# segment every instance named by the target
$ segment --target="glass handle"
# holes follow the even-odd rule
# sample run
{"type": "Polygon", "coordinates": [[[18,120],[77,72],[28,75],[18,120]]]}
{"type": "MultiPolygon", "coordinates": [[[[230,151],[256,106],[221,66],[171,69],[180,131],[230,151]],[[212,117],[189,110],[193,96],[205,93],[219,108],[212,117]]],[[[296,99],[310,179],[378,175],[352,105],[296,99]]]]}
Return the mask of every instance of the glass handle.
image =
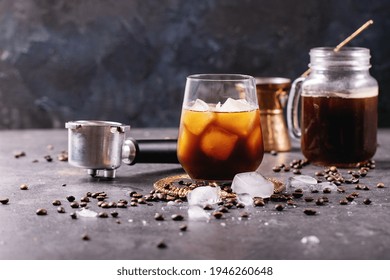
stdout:
{"type": "Polygon", "coordinates": [[[287,123],[289,132],[292,138],[296,139],[300,139],[301,135],[301,131],[299,121],[298,115],[299,101],[301,93],[301,87],[302,83],[305,79],[305,77],[299,77],[292,83],[290,92],[288,97],[287,108],[287,123]]]}

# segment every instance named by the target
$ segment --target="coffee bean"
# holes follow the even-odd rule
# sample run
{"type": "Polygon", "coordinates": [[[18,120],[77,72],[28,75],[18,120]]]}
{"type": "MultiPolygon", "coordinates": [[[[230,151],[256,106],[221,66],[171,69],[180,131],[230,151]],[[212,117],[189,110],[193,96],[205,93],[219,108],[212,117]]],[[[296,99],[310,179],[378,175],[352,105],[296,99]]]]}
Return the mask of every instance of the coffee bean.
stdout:
{"type": "Polygon", "coordinates": [[[186,231],[187,229],[187,225],[182,225],[179,227],[180,231],[186,231]]]}
{"type": "Polygon", "coordinates": [[[324,175],[324,173],[322,172],[315,172],[315,176],[323,177],[324,175]]]}
{"type": "Polygon", "coordinates": [[[282,211],[285,207],[285,206],[281,204],[277,204],[275,207],[276,210],[278,211],[282,211]]]}
{"type": "Polygon", "coordinates": [[[44,159],[48,162],[52,162],[53,160],[51,156],[50,155],[46,155],[45,157],[44,155],[44,159]]]}
{"type": "Polygon", "coordinates": [[[340,205],[347,205],[348,204],[348,200],[346,199],[341,199],[339,202],[340,205]]]}
{"type": "Polygon", "coordinates": [[[65,208],[61,206],[57,208],[57,212],[60,213],[65,213],[65,208]]]}
{"type": "Polygon", "coordinates": [[[323,196],[322,198],[325,203],[328,203],[329,202],[329,198],[327,196],[323,196]]]}
{"type": "Polygon", "coordinates": [[[359,196],[359,193],[357,192],[353,192],[350,194],[352,197],[356,197],[355,198],[359,196]]]}
{"type": "Polygon", "coordinates": [[[79,208],[79,203],[75,201],[74,201],[70,204],[71,208],[79,208]]]}
{"type": "Polygon", "coordinates": [[[61,205],[61,201],[59,200],[53,200],[52,205],[57,206],[61,205]]]}
{"type": "Polygon", "coordinates": [[[316,215],[317,211],[313,209],[305,209],[304,212],[305,214],[311,216],[312,215],[316,215]]]}
{"type": "Polygon", "coordinates": [[[217,211],[220,212],[224,213],[228,213],[229,212],[228,208],[224,206],[220,206],[217,211]]]}
{"type": "Polygon", "coordinates": [[[318,193],[320,191],[317,189],[313,189],[312,188],[311,193],[318,193]]]}
{"type": "Polygon", "coordinates": [[[114,211],[113,211],[110,213],[112,217],[116,218],[118,216],[118,212],[114,211]]]}
{"type": "Polygon", "coordinates": [[[139,203],[137,204],[146,204],[146,202],[145,198],[139,198],[137,202],[139,203]]]}
{"type": "Polygon", "coordinates": [[[314,201],[314,198],[312,197],[306,197],[303,199],[307,202],[311,202],[314,201]]]}
{"type": "Polygon", "coordinates": [[[323,193],[327,193],[327,194],[331,193],[331,189],[327,187],[323,189],[323,193]]]}
{"type": "Polygon", "coordinates": [[[213,210],[213,208],[210,204],[206,204],[203,208],[205,210],[213,210]]]}
{"type": "Polygon", "coordinates": [[[345,193],[345,189],[341,187],[338,187],[337,190],[338,193],[345,193]]]}
{"type": "Polygon", "coordinates": [[[212,215],[217,219],[221,219],[223,217],[223,213],[218,211],[215,211],[215,213],[214,211],[212,215]]]}
{"type": "Polygon", "coordinates": [[[119,198],[118,203],[121,203],[127,205],[128,203],[128,201],[124,199],[120,199],[119,198]]]}
{"type": "Polygon", "coordinates": [[[99,212],[98,215],[99,218],[108,218],[108,214],[105,212],[99,212]]]}
{"type": "Polygon", "coordinates": [[[47,210],[43,208],[39,208],[41,209],[37,209],[36,212],[37,215],[47,215],[47,210]]]}
{"type": "Polygon", "coordinates": [[[293,169],[293,174],[298,175],[302,174],[300,173],[302,172],[298,169],[293,169]]]}
{"type": "Polygon", "coordinates": [[[352,184],[358,184],[359,183],[359,179],[358,178],[354,178],[351,180],[352,184]]]}
{"type": "Polygon", "coordinates": [[[276,172],[277,173],[281,171],[281,168],[279,166],[275,166],[272,168],[273,172],[276,172]]]}
{"type": "Polygon", "coordinates": [[[23,190],[28,190],[29,188],[27,184],[22,184],[21,186],[20,184],[20,189],[23,190]]]}
{"type": "Polygon", "coordinates": [[[110,203],[104,202],[99,206],[102,208],[109,208],[109,204],[110,203]]]}
{"type": "MultiPolygon", "coordinates": [[[[127,203],[121,202],[119,202],[115,205],[119,208],[127,208],[127,203]]],[[[133,206],[137,206],[137,203],[135,202],[131,202],[131,204],[129,205],[133,206]]]]}
{"type": "Polygon", "coordinates": [[[116,208],[117,207],[117,203],[115,202],[109,202],[108,205],[109,208],[116,208]]]}
{"type": "Polygon", "coordinates": [[[80,202],[79,206],[84,208],[88,206],[87,202],[80,202]]]}
{"type": "Polygon", "coordinates": [[[336,166],[332,166],[328,169],[332,172],[337,172],[337,167],[336,166]]]}
{"type": "Polygon", "coordinates": [[[82,240],[87,241],[91,240],[90,239],[89,235],[87,234],[83,234],[82,236],[82,240]]]}
{"type": "Polygon", "coordinates": [[[163,215],[159,213],[156,213],[154,217],[155,220],[159,221],[163,221],[164,219],[163,215]]]}
{"type": "Polygon", "coordinates": [[[178,214],[174,214],[171,216],[172,220],[176,221],[180,221],[184,219],[184,217],[182,215],[178,214]]]}
{"type": "Polygon", "coordinates": [[[9,198],[1,197],[0,198],[0,203],[3,204],[7,204],[9,202],[9,198]]]}
{"type": "Polygon", "coordinates": [[[77,214],[75,212],[71,212],[73,213],[70,213],[70,217],[73,219],[77,219],[77,214]]]}
{"type": "Polygon", "coordinates": [[[367,191],[371,189],[366,185],[364,185],[363,188],[363,190],[367,191]]]}
{"type": "Polygon", "coordinates": [[[97,204],[100,208],[102,204],[106,202],[103,201],[98,201],[97,204]]]}
{"type": "MultiPolygon", "coordinates": [[[[131,207],[135,207],[139,205],[138,204],[137,202],[131,202],[130,205],[131,207]]],[[[119,207],[119,203],[118,206],[118,208],[120,208],[122,207],[119,207]]]]}
{"type": "Polygon", "coordinates": [[[136,198],[138,199],[143,197],[143,195],[139,193],[136,192],[132,194],[131,197],[136,198]]]}
{"type": "Polygon", "coordinates": [[[23,151],[19,151],[14,153],[14,157],[17,158],[26,156],[26,153],[23,151]]]}
{"type": "Polygon", "coordinates": [[[346,195],[346,200],[350,202],[352,202],[354,200],[354,196],[350,195],[348,195],[347,197],[346,195]]]}
{"type": "Polygon", "coordinates": [[[318,198],[315,203],[317,204],[315,205],[321,206],[325,204],[324,200],[322,198],[318,198]]]}
{"type": "Polygon", "coordinates": [[[296,205],[295,201],[294,201],[290,199],[288,200],[287,201],[287,205],[292,206],[296,206],[296,205]]]}
{"type": "Polygon", "coordinates": [[[66,198],[69,202],[73,202],[75,199],[76,198],[72,195],[68,196],[66,198]]]}
{"type": "Polygon", "coordinates": [[[102,201],[105,200],[106,197],[99,194],[96,198],[98,201],[102,201]]]}
{"type": "Polygon", "coordinates": [[[229,209],[230,209],[235,205],[232,203],[225,203],[224,206],[229,209]]]}
{"type": "Polygon", "coordinates": [[[298,192],[295,190],[292,194],[294,198],[300,198],[304,195],[303,194],[302,192],[298,192]]]}
{"type": "Polygon", "coordinates": [[[270,153],[271,155],[276,156],[278,154],[276,150],[271,150],[270,153]]]}
{"type": "Polygon", "coordinates": [[[260,207],[266,206],[265,205],[265,203],[263,199],[254,199],[254,205],[260,207]]]}
{"type": "Polygon", "coordinates": [[[83,202],[90,202],[90,200],[88,196],[85,196],[81,198],[80,201],[83,202]]]}
{"type": "Polygon", "coordinates": [[[95,192],[96,193],[92,193],[91,196],[93,198],[97,198],[99,195],[99,193],[95,192]]]}
{"type": "Polygon", "coordinates": [[[86,195],[86,197],[92,197],[92,193],[91,192],[87,192],[86,195]]]}
{"type": "Polygon", "coordinates": [[[164,241],[160,241],[157,245],[157,248],[162,249],[168,248],[167,247],[167,246],[165,242],[164,241]]]}
{"type": "Polygon", "coordinates": [[[385,187],[384,183],[381,182],[376,185],[378,189],[379,188],[384,188],[385,187]]]}
{"type": "Polygon", "coordinates": [[[372,201],[368,198],[367,198],[365,199],[364,199],[363,203],[367,205],[371,204],[372,201]]]}
{"type": "Polygon", "coordinates": [[[239,208],[245,208],[245,204],[241,203],[237,203],[236,207],[239,208]]]}
{"type": "Polygon", "coordinates": [[[283,170],[285,171],[283,172],[289,172],[290,171],[290,167],[286,166],[285,166],[283,170]]]}
{"type": "Polygon", "coordinates": [[[240,215],[241,218],[245,218],[245,219],[249,217],[249,213],[247,212],[241,212],[240,215]]]}
{"type": "Polygon", "coordinates": [[[362,190],[364,186],[359,184],[355,186],[355,189],[358,190],[362,190]]]}

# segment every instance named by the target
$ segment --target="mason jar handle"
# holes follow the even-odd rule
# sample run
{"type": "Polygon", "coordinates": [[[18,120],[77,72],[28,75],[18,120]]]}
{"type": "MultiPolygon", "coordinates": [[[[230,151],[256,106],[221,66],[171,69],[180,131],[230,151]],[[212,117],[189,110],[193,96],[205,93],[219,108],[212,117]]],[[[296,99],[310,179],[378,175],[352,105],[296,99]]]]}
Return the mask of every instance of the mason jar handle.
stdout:
{"type": "Polygon", "coordinates": [[[287,123],[290,136],[295,139],[300,139],[301,135],[301,131],[299,121],[298,113],[299,103],[301,92],[301,85],[303,81],[304,81],[306,77],[299,77],[292,83],[290,91],[288,98],[287,107],[287,123]]]}

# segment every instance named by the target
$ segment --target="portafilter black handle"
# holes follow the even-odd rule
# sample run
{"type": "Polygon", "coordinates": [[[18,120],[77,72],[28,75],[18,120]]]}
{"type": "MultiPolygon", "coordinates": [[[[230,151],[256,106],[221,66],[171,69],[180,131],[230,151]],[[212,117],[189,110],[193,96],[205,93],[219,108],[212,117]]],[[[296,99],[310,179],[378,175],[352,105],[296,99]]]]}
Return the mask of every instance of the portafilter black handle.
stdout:
{"type": "Polygon", "coordinates": [[[126,139],[122,148],[122,161],[129,165],[133,165],[136,163],[179,163],[177,156],[177,139],[145,139],[137,140],[133,138],[126,139]]]}

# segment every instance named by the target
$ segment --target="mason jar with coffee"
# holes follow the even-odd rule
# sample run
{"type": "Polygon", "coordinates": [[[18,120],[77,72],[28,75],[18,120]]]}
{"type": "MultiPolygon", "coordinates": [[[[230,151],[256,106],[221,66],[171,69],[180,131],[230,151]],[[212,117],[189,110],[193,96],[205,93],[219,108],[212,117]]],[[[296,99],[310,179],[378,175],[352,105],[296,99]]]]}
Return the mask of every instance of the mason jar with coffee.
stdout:
{"type": "Polygon", "coordinates": [[[344,48],[336,52],[331,48],[322,47],[310,49],[310,76],[298,78],[292,85],[287,108],[287,119],[290,133],[292,137],[301,139],[301,147],[303,155],[311,162],[318,165],[334,165],[340,167],[350,167],[369,160],[375,155],[377,144],[377,118],[378,86],[377,81],[369,74],[370,62],[370,50],[365,48],[344,48]],[[300,124],[299,121],[299,106],[300,110],[300,124]]]}

